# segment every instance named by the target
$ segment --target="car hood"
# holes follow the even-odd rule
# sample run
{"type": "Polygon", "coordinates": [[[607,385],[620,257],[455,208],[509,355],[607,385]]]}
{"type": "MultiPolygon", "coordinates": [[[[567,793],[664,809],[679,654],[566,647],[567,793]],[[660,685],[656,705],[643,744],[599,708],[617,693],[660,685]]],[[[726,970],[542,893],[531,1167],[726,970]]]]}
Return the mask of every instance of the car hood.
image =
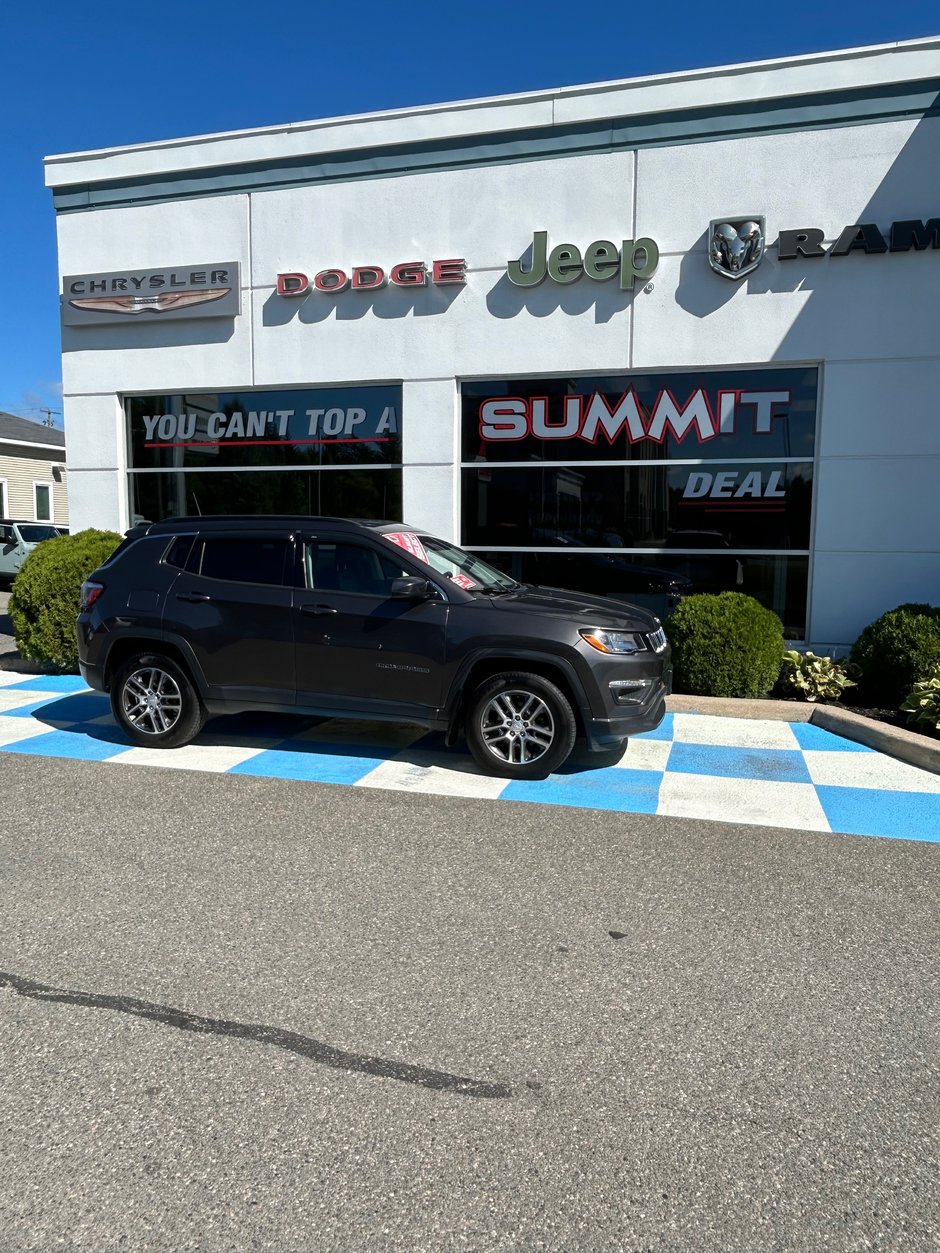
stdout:
{"type": "MultiPolygon", "coordinates": [[[[549,587],[530,585],[521,585],[516,589],[485,598],[485,602],[493,607],[517,613],[521,611],[536,614],[568,619],[578,619],[580,626],[600,626],[612,629],[647,632],[655,631],[660,624],[654,615],[637,606],[588,594],[549,587]]],[[[477,603],[485,603],[482,595],[477,603]]]]}

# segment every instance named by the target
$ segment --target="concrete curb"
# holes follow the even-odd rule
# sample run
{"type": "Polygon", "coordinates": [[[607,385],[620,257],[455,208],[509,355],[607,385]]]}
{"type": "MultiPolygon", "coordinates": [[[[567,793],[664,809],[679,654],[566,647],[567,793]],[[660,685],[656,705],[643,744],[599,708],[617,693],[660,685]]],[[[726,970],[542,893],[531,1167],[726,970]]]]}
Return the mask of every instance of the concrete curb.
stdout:
{"type": "Polygon", "coordinates": [[[704,697],[673,694],[666,699],[669,712],[692,712],[716,716],[809,723],[935,774],[940,774],[940,742],[908,730],[873,721],[846,708],[791,701],[704,697]]]}

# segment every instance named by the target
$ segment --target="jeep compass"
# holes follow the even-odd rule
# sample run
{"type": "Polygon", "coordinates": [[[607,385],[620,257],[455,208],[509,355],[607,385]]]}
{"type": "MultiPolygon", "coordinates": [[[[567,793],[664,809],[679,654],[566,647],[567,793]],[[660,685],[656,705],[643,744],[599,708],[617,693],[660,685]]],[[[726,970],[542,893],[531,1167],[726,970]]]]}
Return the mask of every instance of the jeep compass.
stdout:
{"type": "Polygon", "coordinates": [[[519,779],[543,778],[563,764],[580,735],[592,752],[619,756],[629,736],[659,726],[670,682],[669,647],[659,621],[650,612],[616,600],[517,582],[469,552],[403,523],[309,517],[211,516],[150,523],[133,528],[112,556],[84,582],[77,631],[81,674],[91,687],[109,692],[114,715],[130,740],[139,745],[170,748],[192,741],[209,715],[259,710],[412,723],[443,732],[451,744],[462,734],[477,763],[488,773],[519,779]]]}

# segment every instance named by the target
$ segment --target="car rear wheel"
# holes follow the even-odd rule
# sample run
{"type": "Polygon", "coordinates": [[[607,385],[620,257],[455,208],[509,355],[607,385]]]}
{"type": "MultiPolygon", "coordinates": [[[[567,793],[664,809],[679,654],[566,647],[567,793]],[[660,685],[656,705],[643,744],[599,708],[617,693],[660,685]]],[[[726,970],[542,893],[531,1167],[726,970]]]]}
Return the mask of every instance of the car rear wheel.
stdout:
{"type": "Polygon", "coordinates": [[[539,675],[513,672],[496,675],[483,682],[472,695],[466,722],[467,743],[476,762],[486,773],[513,779],[542,779],[560,767],[572,752],[577,732],[576,721],[568,698],[556,685],[539,675]]]}
{"type": "Polygon", "coordinates": [[[111,685],[111,705],[115,718],[129,737],[138,745],[160,748],[174,748],[190,742],[200,731],[205,721],[206,713],[199,696],[188,676],[174,660],[160,653],[141,653],[128,658],[119,668],[111,685]]]}

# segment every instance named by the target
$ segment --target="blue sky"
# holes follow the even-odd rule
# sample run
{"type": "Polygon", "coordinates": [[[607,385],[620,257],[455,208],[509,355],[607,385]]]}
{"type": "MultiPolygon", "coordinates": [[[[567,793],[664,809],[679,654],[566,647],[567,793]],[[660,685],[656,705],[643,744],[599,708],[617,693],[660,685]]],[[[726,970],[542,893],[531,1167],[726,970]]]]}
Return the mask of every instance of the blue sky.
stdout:
{"type": "Polygon", "coordinates": [[[737,2],[631,6],[587,0],[564,5],[550,0],[451,0],[400,0],[329,4],[319,0],[271,0],[257,5],[241,0],[84,1],[64,0],[0,0],[0,111],[3,157],[0,235],[7,296],[0,326],[0,409],[40,420],[42,406],[62,410],[54,213],[43,181],[42,158],[49,154],[464,98],[514,92],[905,39],[940,33],[938,0],[791,6],[737,2]]]}

